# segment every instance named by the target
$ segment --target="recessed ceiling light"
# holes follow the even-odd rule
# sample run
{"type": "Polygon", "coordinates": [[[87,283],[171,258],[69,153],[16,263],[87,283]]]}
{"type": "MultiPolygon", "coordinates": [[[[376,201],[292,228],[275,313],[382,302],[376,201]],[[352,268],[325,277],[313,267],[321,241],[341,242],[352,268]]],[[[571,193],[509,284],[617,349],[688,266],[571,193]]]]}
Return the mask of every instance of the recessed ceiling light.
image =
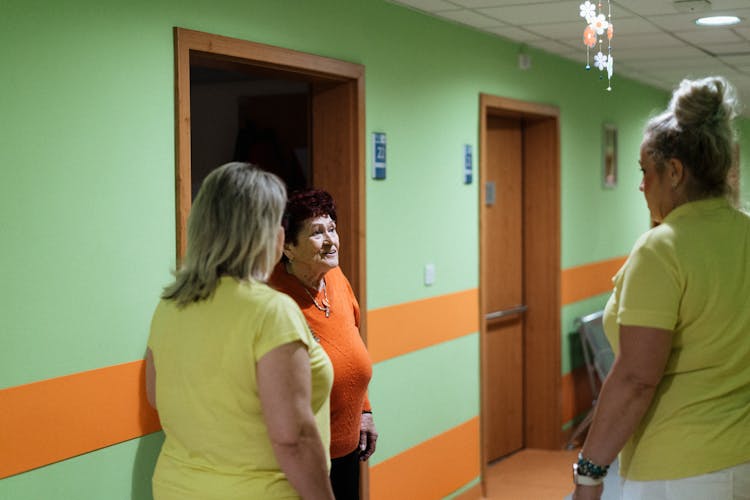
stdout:
{"type": "Polygon", "coordinates": [[[695,21],[696,24],[702,26],[725,26],[737,24],[741,21],[739,17],[735,16],[710,16],[700,18],[695,21]]]}

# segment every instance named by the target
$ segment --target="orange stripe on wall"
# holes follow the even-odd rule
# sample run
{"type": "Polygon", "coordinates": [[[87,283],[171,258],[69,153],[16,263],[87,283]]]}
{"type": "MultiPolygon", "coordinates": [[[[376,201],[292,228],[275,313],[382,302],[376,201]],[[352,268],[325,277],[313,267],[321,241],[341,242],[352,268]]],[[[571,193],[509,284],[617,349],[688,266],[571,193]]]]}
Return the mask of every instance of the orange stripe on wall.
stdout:
{"type": "Polygon", "coordinates": [[[372,361],[375,363],[479,331],[479,311],[478,288],[465,291],[409,302],[368,311],[367,322],[367,342],[372,361]]]}
{"type": "MultiPolygon", "coordinates": [[[[0,460],[0,479],[157,431],[161,428],[156,412],[148,405],[145,395],[145,363],[140,360],[133,362],[41,381],[0,390],[0,457],[14,457],[9,460],[0,460]]],[[[471,290],[375,310],[368,313],[370,351],[375,362],[456,338],[478,331],[478,290],[471,290]]]]}
{"type": "Polygon", "coordinates": [[[145,362],[141,360],[0,390],[0,479],[160,430],[157,414],[147,402],[145,392],[145,362]]]}
{"type": "Polygon", "coordinates": [[[370,468],[370,494],[372,500],[407,498],[411,500],[441,498],[455,491],[478,477],[480,473],[479,426],[479,418],[476,417],[370,468]]]}
{"type": "MultiPolygon", "coordinates": [[[[368,311],[368,347],[372,359],[375,363],[479,331],[479,313],[478,288],[464,291],[395,305],[368,311]]],[[[566,305],[610,291],[612,287],[611,279],[625,261],[626,257],[618,257],[610,259],[569,268],[562,271],[561,280],[561,294],[562,304],[566,305]]]]}
{"type": "MultiPolygon", "coordinates": [[[[0,478],[6,477],[154,432],[160,429],[157,415],[146,402],[144,384],[144,361],[132,362],[0,390],[0,458],[0,478]]],[[[477,332],[479,313],[478,288],[368,311],[368,346],[373,362],[378,362],[477,332]]],[[[562,304],[567,304],[611,290],[611,277],[624,262],[625,256],[564,270],[562,274],[562,304]]],[[[563,377],[564,414],[566,422],[580,413],[581,407],[580,382],[576,384],[563,377]]]]}
{"type": "Polygon", "coordinates": [[[616,273],[625,261],[627,257],[618,257],[606,260],[569,268],[562,271],[561,278],[561,295],[562,305],[566,305],[604,293],[611,291],[612,287],[611,279],[616,273]]]}
{"type": "Polygon", "coordinates": [[[454,496],[454,500],[474,500],[482,498],[481,483],[478,483],[468,489],[455,497],[454,496]]]}

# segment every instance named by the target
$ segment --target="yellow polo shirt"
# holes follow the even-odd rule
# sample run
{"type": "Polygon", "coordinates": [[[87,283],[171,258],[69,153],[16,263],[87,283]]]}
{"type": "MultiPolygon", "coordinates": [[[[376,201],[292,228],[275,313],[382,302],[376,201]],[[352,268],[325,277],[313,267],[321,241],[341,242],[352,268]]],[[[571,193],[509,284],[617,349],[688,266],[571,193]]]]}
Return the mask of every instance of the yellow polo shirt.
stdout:
{"type": "Polygon", "coordinates": [[[662,379],[650,408],[622,451],[620,457],[620,474],[628,479],[645,481],[675,479],[707,473],[750,461],[750,216],[731,207],[723,197],[686,203],[674,209],[661,224],[640,237],[626,262],[613,279],[614,289],[605,309],[604,328],[616,353],[619,348],[619,324],[673,330],[672,350],[662,379]]]}
{"type": "Polygon", "coordinates": [[[154,313],[148,345],[153,353],[156,370],[156,391],[158,412],[166,437],[154,474],[153,487],[155,500],[225,500],[255,498],[298,498],[279,466],[272,449],[262,412],[256,381],[256,363],[265,353],[286,343],[301,341],[309,350],[312,377],[312,406],[326,453],[330,444],[329,397],[333,374],[328,356],[314,339],[298,306],[288,297],[259,282],[242,282],[224,276],[212,298],[180,309],[171,301],[162,300],[154,313]]]}

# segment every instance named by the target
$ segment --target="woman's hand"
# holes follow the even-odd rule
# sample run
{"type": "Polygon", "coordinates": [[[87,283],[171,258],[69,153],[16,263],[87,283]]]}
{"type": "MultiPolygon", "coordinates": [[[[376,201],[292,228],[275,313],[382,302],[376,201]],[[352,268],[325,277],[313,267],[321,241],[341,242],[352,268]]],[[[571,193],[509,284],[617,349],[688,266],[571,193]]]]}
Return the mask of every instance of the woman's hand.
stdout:
{"type": "Polygon", "coordinates": [[[360,423],[360,441],[359,445],[360,455],[359,454],[360,461],[365,461],[375,452],[378,436],[371,413],[362,413],[360,423]]]}
{"type": "Polygon", "coordinates": [[[600,500],[601,496],[603,492],[603,485],[591,486],[577,485],[574,491],[572,496],[573,500],[600,500]]]}

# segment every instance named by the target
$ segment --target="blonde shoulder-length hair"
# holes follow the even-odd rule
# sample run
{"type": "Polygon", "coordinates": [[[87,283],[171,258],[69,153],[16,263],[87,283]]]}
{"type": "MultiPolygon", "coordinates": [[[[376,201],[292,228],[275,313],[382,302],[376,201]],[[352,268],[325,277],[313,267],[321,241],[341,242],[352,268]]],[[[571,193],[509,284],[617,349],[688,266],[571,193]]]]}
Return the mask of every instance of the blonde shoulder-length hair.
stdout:
{"type": "Polygon", "coordinates": [[[248,163],[232,162],[215,169],[204,180],[192,206],[187,225],[187,247],[182,266],[175,272],[175,281],[164,289],[162,298],[176,301],[179,307],[210,298],[222,276],[230,276],[239,279],[253,278],[264,282],[275,265],[277,236],[286,201],[286,190],[282,181],[276,176],[248,163]]]}

